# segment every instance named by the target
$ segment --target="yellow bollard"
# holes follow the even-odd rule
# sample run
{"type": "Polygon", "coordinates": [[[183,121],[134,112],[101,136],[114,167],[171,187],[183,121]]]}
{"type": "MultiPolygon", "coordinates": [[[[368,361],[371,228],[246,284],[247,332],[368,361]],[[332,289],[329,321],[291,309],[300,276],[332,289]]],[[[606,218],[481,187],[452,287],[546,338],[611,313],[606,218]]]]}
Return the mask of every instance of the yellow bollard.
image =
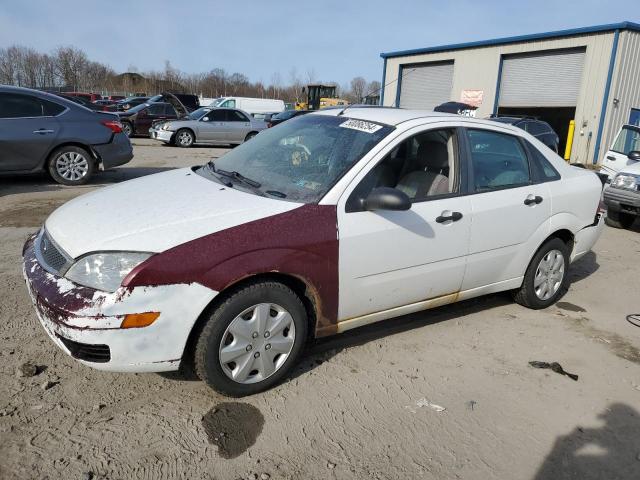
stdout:
{"type": "Polygon", "coordinates": [[[568,162],[570,159],[572,149],[572,145],[574,136],[575,128],[575,122],[576,121],[572,120],[569,122],[569,126],[566,145],[564,156],[564,159],[568,162]]]}

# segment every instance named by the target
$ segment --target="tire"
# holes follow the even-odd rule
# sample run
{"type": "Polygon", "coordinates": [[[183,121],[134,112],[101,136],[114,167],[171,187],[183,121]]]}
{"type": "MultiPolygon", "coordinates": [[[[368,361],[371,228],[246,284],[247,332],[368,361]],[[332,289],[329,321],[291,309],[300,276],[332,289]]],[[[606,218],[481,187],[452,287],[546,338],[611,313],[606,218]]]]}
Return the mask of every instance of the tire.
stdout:
{"type": "Polygon", "coordinates": [[[565,294],[568,287],[568,274],[570,251],[566,244],[560,238],[552,238],[543,244],[532,258],[525,274],[522,286],[514,292],[514,300],[519,304],[532,309],[541,309],[549,307],[565,294]],[[551,276],[545,271],[549,268],[551,276]],[[558,254],[562,256],[560,260],[558,254]]]}
{"type": "Polygon", "coordinates": [[[187,129],[179,129],[175,135],[174,140],[175,145],[180,146],[178,147],[188,148],[192,146],[195,140],[194,134],[191,130],[187,129]]]}
{"type": "Polygon", "coordinates": [[[608,210],[605,219],[605,223],[609,226],[614,228],[623,229],[629,229],[633,224],[635,220],[634,216],[630,214],[611,211],[613,210],[608,210]]]}
{"type": "Polygon", "coordinates": [[[134,135],[134,129],[133,125],[129,122],[127,121],[123,121],[122,124],[123,134],[124,132],[127,137],[132,138],[134,135]]]}
{"type": "Polygon", "coordinates": [[[83,148],[75,146],[63,146],[53,151],[49,158],[47,166],[49,172],[52,178],[58,183],[70,186],[74,186],[86,184],[95,172],[96,165],[95,160],[91,154],[83,148]]]}
{"type": "Polygon", "coordinates": [[[230,293],[211,313],[200,333],[195,346],[194,363],[198,376],[214,390],[227,396],[240,397],[264,391],[279,383],[288,373],[295,364],[304,346],[307,336],[307,315],[303,303],[293,291],[283,284],[272,281],[260,281],[246,285],[230,293]],[[226,358],[221,357],[226,348],[226,358]]]}
{"type": "Polygon", "coordinates": [[[249,133],[248,133],[244,140],[244,142],[246,142],[250,140],[255,137],[258,133],[259,132],[251,132],[249,133]]]}

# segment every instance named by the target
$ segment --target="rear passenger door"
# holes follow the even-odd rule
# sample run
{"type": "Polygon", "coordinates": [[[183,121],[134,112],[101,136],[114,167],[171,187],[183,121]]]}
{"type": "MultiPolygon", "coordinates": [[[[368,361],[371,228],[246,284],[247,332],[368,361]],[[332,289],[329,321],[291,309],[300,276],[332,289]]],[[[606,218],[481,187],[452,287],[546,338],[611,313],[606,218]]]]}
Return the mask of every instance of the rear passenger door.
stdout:
{"type": "Polygon", "coordinates": [[[227,140],[231,143],[242,143],[250,129],[251,125],[249,118],[241,112],[237,110],[226,110],[227,128],[227,140]]]}
{"type": "Polygon", "coordinates": [[[469,256],[462,290],[467,290],[495,283],[513,281],[517,283],[517,278],[522,276],[535,249],[548,235],[551,210],[551,199],[547,184],[536,181],[536,174],[525,142],[521,137],[500,131],[481,128],[468,128],[466,132],[468,159],[470,163],[470,185],[472,216],[469,256]]]}
{"type": "Polygon", "coordinates": [[[63,112],[65,108],[58,104],[29,95],[12,93],[0,93],[0,171],[28,171],[39,167],[44,161],[59,134],[60,126],[55,116],[63,112]]]}

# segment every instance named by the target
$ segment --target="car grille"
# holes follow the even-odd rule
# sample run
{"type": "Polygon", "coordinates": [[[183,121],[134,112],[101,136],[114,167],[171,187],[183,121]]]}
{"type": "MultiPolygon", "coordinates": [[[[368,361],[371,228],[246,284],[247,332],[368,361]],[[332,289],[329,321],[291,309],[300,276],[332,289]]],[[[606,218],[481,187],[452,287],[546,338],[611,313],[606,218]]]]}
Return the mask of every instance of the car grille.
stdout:
{"type": "Polygon", "coordinates": [[[90,362],[99,363],[106,363],[110,361],[110,350],[107,345],[97,344],[87,344],[76,342],[58,335],[57,336],[69,351],[74,358],[90,362]]]}
{"type": "Polygon", "coordinates": [[[66,256],[52,240],[46,231],[43,231],[38,240],[36,247],[37,256],[44,268],[51,273],[60,274],[71,263],[71,259],[66,256]]]}

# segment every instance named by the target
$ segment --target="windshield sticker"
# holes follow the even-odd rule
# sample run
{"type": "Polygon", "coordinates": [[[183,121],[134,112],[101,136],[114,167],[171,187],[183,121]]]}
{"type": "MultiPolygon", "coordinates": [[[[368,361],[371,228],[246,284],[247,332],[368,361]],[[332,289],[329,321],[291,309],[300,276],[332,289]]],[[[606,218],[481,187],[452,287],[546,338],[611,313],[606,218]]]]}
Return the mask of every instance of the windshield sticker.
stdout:
{"type": "Polygon", "coordinates": [[[338,125],[341,127],[352,129],[368,133],[374,133],[384,127],[374,123],[360,120],[350,119],[338,125]]]}

